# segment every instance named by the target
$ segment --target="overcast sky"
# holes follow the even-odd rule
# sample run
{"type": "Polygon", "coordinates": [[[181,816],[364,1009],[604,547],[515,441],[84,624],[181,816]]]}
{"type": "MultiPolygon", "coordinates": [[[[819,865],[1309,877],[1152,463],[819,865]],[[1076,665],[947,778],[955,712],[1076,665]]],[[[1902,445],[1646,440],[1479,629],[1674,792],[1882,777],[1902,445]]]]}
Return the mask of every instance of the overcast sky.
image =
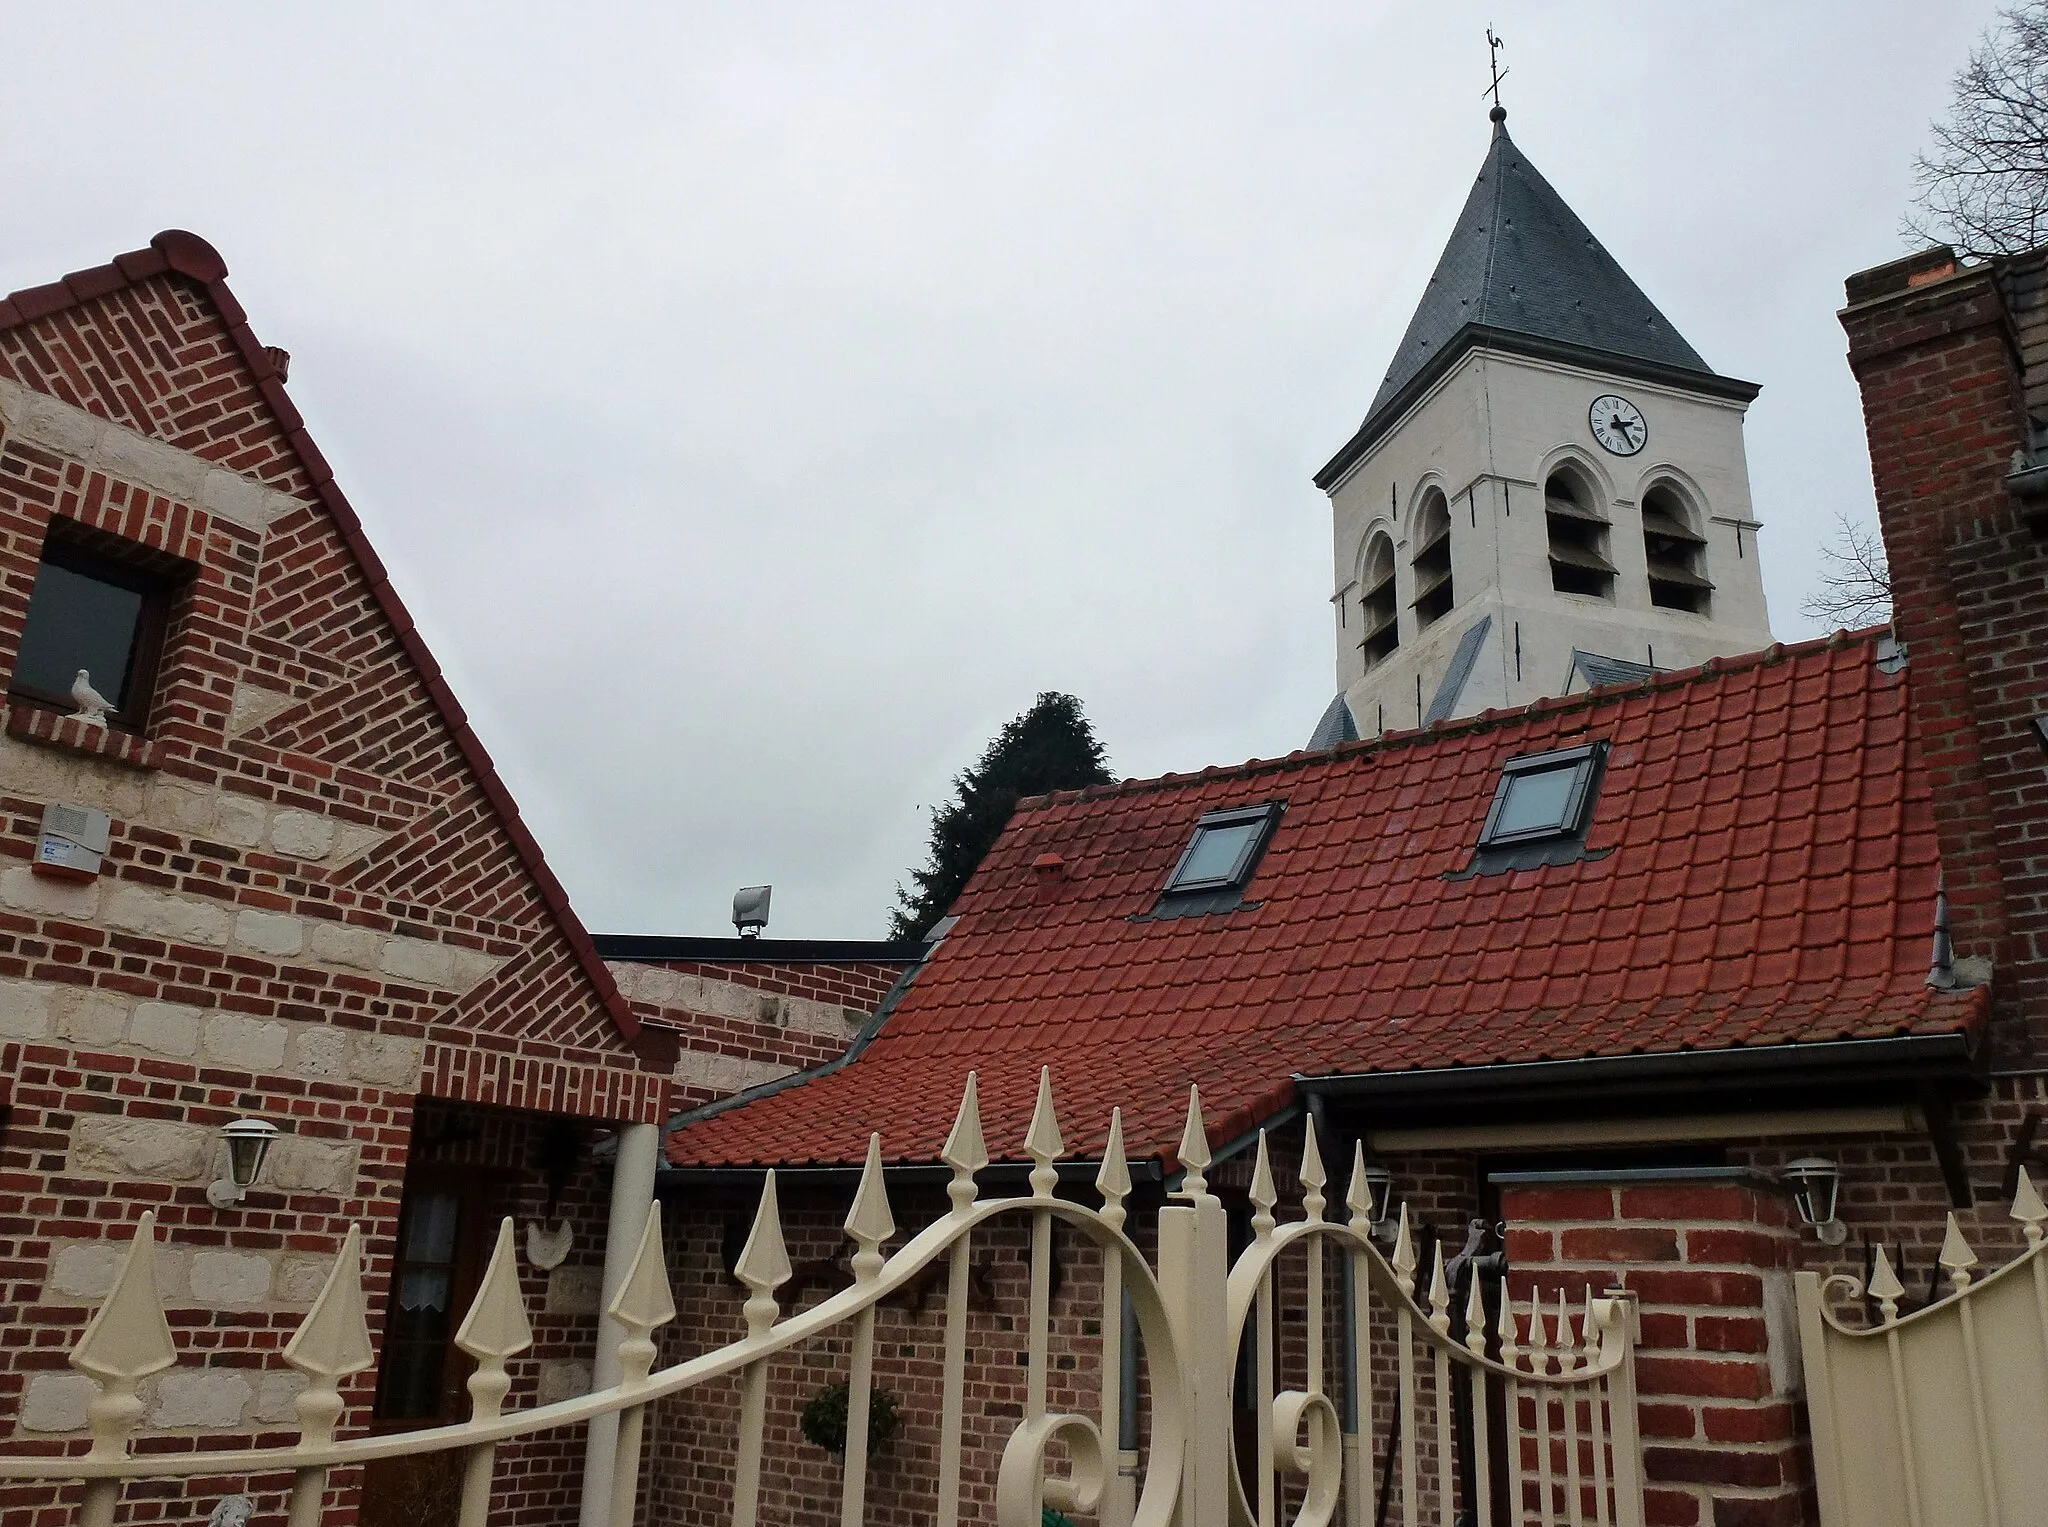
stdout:
{"type": "Polygon", "coordinates": [[[774,883],[773,937],[876,936],[951,776],[1043,688],[1078,694],[1121,776],[1148,776],[1298,748],[1334,690],[1328,504],[1309,481],[1362,417],[1486,150],[1485,23],[1505,34],[1509,125],[1519,145],[1715,369],[1763,384],[1746,432],[1775,633],[1812,635],[1798,608],[1835,514],[1871,516],[1867,459],[1836,312],[1845,274],[1898,256],[1911,157],[1992,6],[1980,0],[1725,4],[929,4],[26,5],[6,5],[0,288],[38,284],[184,226],[215,242],[262,341],[292,351],[291,391],[586,922],[596,931],[724,934],[736,886],[774,883]]]}

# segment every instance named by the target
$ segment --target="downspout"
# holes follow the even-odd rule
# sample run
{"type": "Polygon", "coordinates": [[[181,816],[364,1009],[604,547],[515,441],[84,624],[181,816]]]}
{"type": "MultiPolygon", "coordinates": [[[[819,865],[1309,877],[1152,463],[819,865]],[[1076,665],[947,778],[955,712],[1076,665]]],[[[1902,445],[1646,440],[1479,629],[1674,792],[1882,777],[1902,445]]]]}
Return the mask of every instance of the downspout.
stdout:
{"type": "MultiPolygon", "coordinates": [[[[624,1281],[647,1225],[660,1153],[661,1128],[653,1123],[623,1126],[614,1163],[602,1282],[602,1298],[592,1373],[593,1392],[615,1386],[622,1377],[618,1348],[628,1333],[607,1311],[624,1281]]],[[[579,1527],[608,1527],[611,1512],[613,1475],[618,1429],[618,1412],[612,1411],[593,1417],[588,1428],[579,1527]]]]}

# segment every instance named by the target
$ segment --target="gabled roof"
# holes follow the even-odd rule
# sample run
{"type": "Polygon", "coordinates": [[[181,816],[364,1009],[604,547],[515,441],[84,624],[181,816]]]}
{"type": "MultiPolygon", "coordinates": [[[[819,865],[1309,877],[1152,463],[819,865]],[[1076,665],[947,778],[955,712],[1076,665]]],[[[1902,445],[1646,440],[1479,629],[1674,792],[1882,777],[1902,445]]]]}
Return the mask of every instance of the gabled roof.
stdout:
{"type": "Polygon", "coordinates": [[[1755,396],[1755,385],[1719,377],[1653,304],[1511,140],[1498,110],[1490,150],[1360,431],[1315,479],[1326,489],[1466,350],[1481,342],[1742,398],[1755,396]]]}
{"type": "MultiPolygon", "coordinates": [[[[225,260],[205,239],[184,230],[168,230],[153,237],[148,248],[120,255],[106,265],[72,273],[55,282],[0,297],[0,330],[16,329],[170,274],[196,284],[224,327],[247,374],[352,557],[521,864],[610,1019],[624,1039],[634,1039],[641,1027],[574,911],[484,747],[476,735],[364,533],[360,521],[286,391],[274,355],[254,336],[245,310],[227,286],[225,260]]],[[[114,376],[116,386],[136,386],[134,377],[114,376]]]]}
{"type": "Polygon", "coordinates": [[[1050,1065],[1070,1155],[1099,1152],[1112,1107],[1121,1107],[1131,1158],[1172,1159],[1191,1081],[1201,1085],[1212,1141],[1231,1140],[1295,1101],[1294,1076],[1512,1067],[1549,1060],[1800,1046],[1907,1035],[1973,1039],[1986,1010],[1987,990],[1937,991],[1926,985],[1940,863],[1904,673],[1878,667],[1872,632],[1656,676],[1630,689],[1568,698],[1285,759],[1025,801],[956,906],[959,920],[852,1063],[674,1131],[669,1159],[683,1167],[857,1162],[873,1129],[894,1161],[935,1161],[972,1068],[991,1153],[1015,1160],[1029,1119],[1039,1066],[1050,1065]],[[1468,865],[1504,759],[1600,738],[1611,746],[1582,860],[1530,870],[1448,879],[1468,865]],[[1160,919],[1146,916],[1202,812],[1277,800],[1286,810],[1238,911],[1160,919]]]}

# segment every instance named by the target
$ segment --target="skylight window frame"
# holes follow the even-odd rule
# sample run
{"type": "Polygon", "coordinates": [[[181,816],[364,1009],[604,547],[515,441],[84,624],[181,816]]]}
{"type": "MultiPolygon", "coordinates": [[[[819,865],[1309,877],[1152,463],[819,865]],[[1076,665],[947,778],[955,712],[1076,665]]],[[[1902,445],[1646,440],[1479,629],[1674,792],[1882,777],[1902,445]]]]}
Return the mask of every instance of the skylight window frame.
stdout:
{"type": "Polygon", "coordinates": [[[1501,766],[1501,777],[1479,837],[1478,849],[1488,850],[1549,841],[1582,840],[1590,824],[1608,747],[1604,740],[1578,746],[1507,759],[1501,766]],[[1560,772],[1569,768],[1576,773],[1559,822],[1503,832],[1498,826],[1517,780],[1532,775],[1560,772]]]}
{"type": "Polygon", "coordinates": [[[1202,815],[1162,888],[1162,899],[1239,890],[1248,884],[1270,841],[1285,804],[1273,801],[1250,806],[1213,810],[1202,815]],[[1200,846],[1206,832],[1248,823],[1262,824],[1247,839],[1228,875],[1204,877],[1198,880],[1182,880],[1182,876],[1200,846]]]}

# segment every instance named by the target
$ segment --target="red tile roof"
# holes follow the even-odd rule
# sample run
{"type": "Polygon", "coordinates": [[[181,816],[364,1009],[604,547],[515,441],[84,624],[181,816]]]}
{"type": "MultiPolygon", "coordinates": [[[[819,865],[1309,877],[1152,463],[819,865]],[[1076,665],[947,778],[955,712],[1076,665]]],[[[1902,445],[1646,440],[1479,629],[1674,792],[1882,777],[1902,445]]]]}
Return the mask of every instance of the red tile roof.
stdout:
{"type": "Polygon", "coordinates": [[[1322,753],[1025,801],[956,906],[959,919],[866,1050],[846,1066],[676,1130],[668,1148],[676,1166],[855,1162],[877,1129],[893,1162],[937,1159],[969,1068],[977,1069],[985,1135],[998,1159],[1018,1159],[1040,1064],[1050,1064],[1070,1154],[1099,1152],[1112,1106],[1122,1106],[1131,1157],[1173,1158],[1190,1081],[1201,1084],[1212,1141],[1230,1140],[1294,1100],[1291,1074],[1376,1072],[1978,1030],[1989,994],[1926,987],[1939,866],[1929,793],[1907,694],[1910,672],[1882,672],[1869,634],[1812,643],[1322,753]],[[1450,881],[1469,861],[1504,759],[1601,738],[1610,750],[1583,861],[1450,881]],[[1143,921],[1202,811],[1277,799],[1288,806],[1239,911],[1143,921]],[[1046,900],[1032,865],[1050,852],[1067,866],[1046,900]]]}
{"type": "Polygon", "coordinates": [[[365,534],[360,521],[286,391],[277,361],[285,352],[265,348],[253,333],[246,312],[228,287],[226,262],[207,240],[184,230],[166,230],[153,237],[148,248],[116,256],[110,264],[74,272],[56,282],[0,296],[0,330],[18,327],[170,272],[196,283],[214,307],[281,431],[358,565],[522,863],[615,1027],[627,1041],[636,1038],[641,1026],[598,953],[482,743],[476,735],[365,534]]]}

